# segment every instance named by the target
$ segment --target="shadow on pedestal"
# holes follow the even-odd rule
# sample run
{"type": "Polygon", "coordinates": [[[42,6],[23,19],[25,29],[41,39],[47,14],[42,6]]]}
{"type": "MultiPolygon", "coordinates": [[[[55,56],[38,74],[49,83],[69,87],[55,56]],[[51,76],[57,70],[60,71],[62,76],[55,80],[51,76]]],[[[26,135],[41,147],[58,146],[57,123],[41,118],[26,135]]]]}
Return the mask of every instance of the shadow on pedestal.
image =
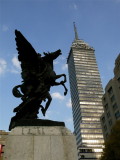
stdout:
{"type": "Polygon", "coordinates": [[[63,122],[48,120],[44,119],[46,120],[40,119],[20,119],[22,120],[12,121],[12,119],[9,127],[9,131],[10,130],[18,126],[64,126],[65,128],[65,123],[63,122]]]}

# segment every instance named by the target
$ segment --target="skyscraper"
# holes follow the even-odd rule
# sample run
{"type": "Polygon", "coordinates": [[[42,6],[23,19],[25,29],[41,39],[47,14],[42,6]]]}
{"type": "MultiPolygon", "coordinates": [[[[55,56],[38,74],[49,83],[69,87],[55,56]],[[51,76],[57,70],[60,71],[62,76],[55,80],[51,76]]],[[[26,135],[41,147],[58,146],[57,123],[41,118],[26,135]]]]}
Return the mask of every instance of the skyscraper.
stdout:
{"type": "Polygon", "coordinates": [[[75,39],[73,43],[72,44],[68,58],[68,63],[69,77],[71,94],[72,108],[73,114],[74,128],[74,132],[76,136],[76,140],[79,152],[79,159],[98,159],[100,156],[102,151],[103,141],[104,143],[103,137],[100,120],[100,117],[103,112],[102,100],[101,99],[103,95],[103,92],[99,73],[93,48],[91,47],[86,43],[78,38],[77,30],[75,24],[74,25],[75,35],[75,39]]]}

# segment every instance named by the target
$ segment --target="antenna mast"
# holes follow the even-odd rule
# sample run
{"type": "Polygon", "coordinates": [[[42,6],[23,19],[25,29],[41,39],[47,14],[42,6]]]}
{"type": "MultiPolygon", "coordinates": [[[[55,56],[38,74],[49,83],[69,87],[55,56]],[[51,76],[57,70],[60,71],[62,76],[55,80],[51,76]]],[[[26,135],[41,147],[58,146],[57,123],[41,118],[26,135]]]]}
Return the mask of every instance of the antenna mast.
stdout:
{"type": "Polygon", "coordinates": [[[76,40],[80,39],[78,37],[77,29],[75,23],[76,22],[73,22],[74,26],[75,37],[75,41],[76,40]]]}

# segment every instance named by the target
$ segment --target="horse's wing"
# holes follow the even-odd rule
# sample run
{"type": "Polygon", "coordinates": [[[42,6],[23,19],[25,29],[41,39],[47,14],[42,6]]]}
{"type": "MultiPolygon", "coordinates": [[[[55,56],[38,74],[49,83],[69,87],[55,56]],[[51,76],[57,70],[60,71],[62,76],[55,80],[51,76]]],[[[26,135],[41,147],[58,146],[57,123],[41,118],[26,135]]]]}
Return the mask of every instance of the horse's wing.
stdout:
{"type": "Polygon", "coordinates": [[[20,31],[16,30],[15,31],[16,39],[15,37],[17,48],[16,48],[18,51],[18,58],[21,63],[21,66],[23,70],[24,68],[25,67],[26,67],[30,65],[31,65],[32,68],[36,67],[38,60],[38,55],[32,46],[21,33],[20,31]],[[26,64],[27,65],[22,65],[22,64],[26,64]]]}

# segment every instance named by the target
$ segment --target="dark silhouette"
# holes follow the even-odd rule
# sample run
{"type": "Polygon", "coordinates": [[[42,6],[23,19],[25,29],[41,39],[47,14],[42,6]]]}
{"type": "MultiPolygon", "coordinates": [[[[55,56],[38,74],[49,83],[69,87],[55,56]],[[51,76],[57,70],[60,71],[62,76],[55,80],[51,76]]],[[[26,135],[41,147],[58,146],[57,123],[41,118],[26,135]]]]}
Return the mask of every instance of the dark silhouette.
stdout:
{"type": "Polygon", "coordinates": [[[66,82],[66,76],[65,74],[57,75],[54,71],[53,66],[53,62],[58,56],[62,54],[60,49],[54,52],[48,53],[43,53],[44,55],[42,58],[41,54],[37,53],[32,46],[25,38],[21,33],[20,31],[15,30],[16,39],[15,37],[18,53],[18,59],[21,63],[21,70],[22,68],[21,76],[23,80],[21,85],[15,86],[13,89],[13,94],[14,96],[22,99],[22,103],[13,110],[16,114],[11,120],[10,127],[9,125],[9,130],[11,130],[15,125],[18,121],[25,119],[38,119],[37,115],[39,112],[40,107],[41,111],[44,116],[52,100],[52,98],[49,92],[51,86],[56,86],[61,85],[63,86],[65,90],[64,95],[68,94],[67,93],[67,89],[64,83],[66,82]],[[56,79],[59,79],[60,77],[64,77],[64,80],[60,82],[56,82],[56,79]],[[41,106],[42,101],[46,101],[47,100],[45,107],[41,106]]]}

